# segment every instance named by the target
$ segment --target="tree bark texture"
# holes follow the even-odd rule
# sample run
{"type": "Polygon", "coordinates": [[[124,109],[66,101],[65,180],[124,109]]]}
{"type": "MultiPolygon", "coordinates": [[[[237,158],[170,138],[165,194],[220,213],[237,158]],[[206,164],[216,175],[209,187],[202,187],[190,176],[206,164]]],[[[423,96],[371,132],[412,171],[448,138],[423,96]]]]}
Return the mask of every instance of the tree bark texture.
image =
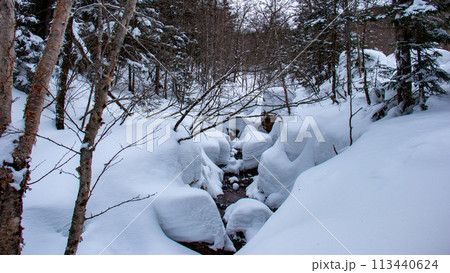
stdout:
{"type": "Polygon", "coordinates": [[[29,179],[29,164],[32,148],[36,140],[36,135],[39,127],[41,115],[45,98],[53,71],[58,58],[73,1],[69,0],[59,0],[54,13],[53,21],[45,50],[36,70],[30,92],[28,96],[24,114],[25,124],[25,129],[24,134],[20,136],[18,143],[12,155],[13,162],[3,162],[0,172],[0,183],[1,187],[0,198],[0,254],[20,254],[21,250],[22,236],[22,230],[21,223],[23,207],[22,199],[27,187],[27,183],[29,179]],[[15,181],[17,174],[22,175],[21,181],[15,181]],[[16,176],[12,174],[16,171],[16,176]]]}
{"type": "Polygon", "coordinates": [[[14,0],[6,0],[0,2],[0,42],[1,40],[0,49],[0,137],[11,121],[12,88],[13,78],[13,72],[15,61],[14,41],[15,37],[15,23],[14,0]]]}
{"type": "Polygon", "coordinates": [[[126,2],[125,10],[119,22],[116,26],[115,35],[111,44],[110,50],[107,50],[106,63],[108,64],[99,76],[100,78],[95,89],[95,94],[94,98],[95,102],[90,115],[89,121],[86,127],[80,158],[80,165],[77,169],[79,176],[79,190],[75,204],[68,240],[65,252],[66,255],[72,255],[76,254],[81,238],[84,223],[86,219],[85,215],[87,204],[89,199],[92,176],[92,163],[95,140],[99,130],[103,123],[102,118],[103,111],[106,106],[110,85],[113,79],[114,69],[127,32],[127,27],[135,10],[137,0],[131,0],[126,2]]]}

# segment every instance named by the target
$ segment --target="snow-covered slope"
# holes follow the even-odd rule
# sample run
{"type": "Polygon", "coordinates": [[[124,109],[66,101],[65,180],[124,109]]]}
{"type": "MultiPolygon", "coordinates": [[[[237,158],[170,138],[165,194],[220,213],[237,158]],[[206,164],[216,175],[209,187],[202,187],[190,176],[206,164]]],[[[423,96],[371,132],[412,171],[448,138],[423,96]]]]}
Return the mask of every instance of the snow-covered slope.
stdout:
{"type": "Polygon", "coordinates": [[[267,222],[256,236],[238,253],[243,254],[348,254],[347,250],[354,254],[450,254],[450,200],[447,196],[450,192],[450,97],[435,98],[429,99],[430,110],[406,116],[383,120],[375,124],[352,146],[344,152],[328,161],[301,174],[298,178],[288,199],[267,222]]]}
{"type": "MultiPolygon", "coordinates": [[[[98,182],[88,203],[87,216],[98,213],[110,207],[135,197],[153,196],[142,201],[127,203],[93,219],[87,220],[77,254],[195,254],[197,253],[170,239],[164,232],[163,228],[175,222],[164,223],[164,217],[156,214],[154,201],[167,204],[171,202],[175,193],[184,190],[184,198],[198,202],[211,204],[212,213],[201,215],[205,223],[212,222],[216,225],[205,233],[194,219],[176,222],[177,227],[184,230],[182,239],[189,241],[198,239],[196,235],[202,231],[206,243],[214,243],[217,249],[230,244],[223,225],[212,198],[221,193],[221,181],[223,173],[207,156],[200,143],[185,141],[180,144],[176,140],[184,136],[173,133],[164,143],[153,147],[153,152],[141,147],[133,146],[121,152],[98,182]],[[205,189],[200,196],[197,190],[192,190],[190,186],[205,189]]],[[[25,244],[22,254],[63,254],[65,248],[78,186],[76,170],[80,159],[76,156],[69,160],[73,153],[68,153],[66,149],[42,138],[38,138],[32,154],[31,183],[45,175],[38,183],[32,184],[24,200],[23,226],[25,244]],[[58,170],[46,175],[56,165],[58,170]],[[57,166],[66,161],[64,166],[57,166]]],[[[99,144],[94,154],[93,171],[93,184],[107,163],[119,151],[130,143],[127,137],[127,124],[113,128],[99,144]]],[[[61,131],[56,130],[54,124],[54,115],[52,106],[43,111],[39,134],[76,151],[80,149],[80,142],[74,133],[68,129],[61,131]]],[[[84,110],[87,94],[81,90],[68,108],[72,119],[78,122],[84,110]]],[[[14,89],[13,97],[18,99],[13,103],[13,126],[20,127],[26,95],[14,89]]],[[[224,137],[215,140],[225,152],[220,153],[221,160],[225,161],[226,152],[230,150],[229,141],[224,137]]],[[[112,120],[112,115],[118,115],[114,105],[110,105],[104,117],[106,124],[112,120]]],[[[147,123],[136,122],[133,126],[146,126],[149,121],[144,119],[147,123]]],[[[156,134],[164,134],[165,130],[158,130],[156,134]]],[[[181,238],[171,233],[174,239],[181,238]]],[[[166,207],[173,210],[177,208],[175,203],[173,208],[166,207]]],[[[170,124],[171,120],[165,120],[170,124]]]]}

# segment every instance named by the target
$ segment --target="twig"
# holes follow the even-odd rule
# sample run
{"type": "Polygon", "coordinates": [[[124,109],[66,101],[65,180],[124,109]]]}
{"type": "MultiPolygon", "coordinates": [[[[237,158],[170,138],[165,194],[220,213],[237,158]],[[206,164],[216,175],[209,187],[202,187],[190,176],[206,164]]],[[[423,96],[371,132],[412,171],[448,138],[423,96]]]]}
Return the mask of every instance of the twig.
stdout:
{"type": "Polygon", "coordinates": [[[154,194],[148,194],[148,195],[144,197],[140,197],[140,195],[137,196],[125,201],[121,202],[106,209],[96,214],[91,214],[91,216],[85,218],[85,220],[89,220],[104,214],[109,211],[111,210],[127,203],[136,202],[144,200],[149,198],[155,195],[157,193],[152,193],[154,194]]]}
{"type": "Polygon", "coordinates": [[[62,172],[65,172],[59,169],[66,164],[76,156],[77,154],[72,155],[72,156],[63,162],[61,164],[61,162],[66,156],[70,151],[67,151],[58,161],[52,169],[35,181],[28,183],[28,185],[32,185],[37,183],[55,171],[58,170],[62,172]]]}

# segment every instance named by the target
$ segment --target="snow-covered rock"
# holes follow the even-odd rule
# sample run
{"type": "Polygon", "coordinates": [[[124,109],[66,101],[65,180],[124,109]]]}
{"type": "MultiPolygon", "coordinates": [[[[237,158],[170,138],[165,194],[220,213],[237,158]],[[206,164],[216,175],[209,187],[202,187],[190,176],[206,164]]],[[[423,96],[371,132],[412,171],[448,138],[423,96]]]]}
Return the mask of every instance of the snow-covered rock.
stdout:
{"type": "Polygon", "coordinates": [[[224,219],[227,222],[226,233],[233,238],[237,237],[237,233],[241,232],[244,234],[246,241],[251,240],[254,236],[269,218],[273,213],[268,207],[261,202],[257,200],[248,198],[244,198],[233,204],[228,207],[225,212],[224,219]]]}
{"type": "Polygon", "coordinates": [[[217,165],[226,165],[230,159],[231,147],[228,136],[221,132],[217,130],[208,130],[206,133],[202,134],[199,140],[203,149],[210,159],[217,165]]]}
{"type": "Polygon", "coordinates": [[[229,181],[230,183],[234,183],[239,181],[239,179],[235,176],[231,177],[230,176],[229,181]]]}
{"type": "Polygon", "coordinates": [[[306,148],[302,150],[300,155],[292,161],[289,158],[287,153],[285,152],[283,143],[277,142],[276,144],[264,153],[261,159],[261,163],[258,167],[258,174],[251,186],[247,188],[247,194],[248,196],[264,202],[271,208],[278,208],[281,204],[288,196],[297,177],[300,173],[314,166],[313,145],[306,145],[306,148]]]}
{"type": "Polygon", "coordinates": [[[205,189],[213,198],[217,198],[218,195],[223,194],[222,186],[223,172],[217,165],[215,165],[205,153],[203,150],[200,157],[201,162],[201,170],[199,178],[192,183],[189,184],[194,187],[205,189]]]}
{"type": "Polygon", "coordinates": [[[168,237],[178,242],[204,242],[210,244],[213,250],[222,249],[229,251],[235,251],[234,247],[226,232],[215,203],[209,194],[202,190],[187,187],[163,193],[155,202],[154,207],[161,228],[168,237]]]}
{"type": "Polygon", "coordinates": [[[247,125],[241,135],[240,140],[234,143],[233,147],[242,150],[243,162],[242,169],[245,170],[256,168],[258,166],[258,162],[263,152],[272,146],[273,142],[272,138],[269,134],[258,131],[253,125],[247,125]]]}
{"type": "MultiPolygon", "coordinates": [[[[181,173],[181,178],[184,184],[188,184],[193,187],[205,189],[213,198],[217,198],[218,195],[223,194],[222,187],[223,172],[210,158],[199,144],[192,141],[181,142],[180,144],[176,143],[176,140],[173,140],[174,144],[170,145],[170,151],[173,155],[172,162],[168,163],[181,173]]],[[[165,147],[166,151],[169,148],[165,147]]]]}
{"type": "Polygon", "coordinates": [[[239,174],[242,169],[243,171],[243,161],[242,159],[236,160],[235,158],[231,158],[228,162],[225,168],[224,169],[225,172],[236,174],[239,174]]]}

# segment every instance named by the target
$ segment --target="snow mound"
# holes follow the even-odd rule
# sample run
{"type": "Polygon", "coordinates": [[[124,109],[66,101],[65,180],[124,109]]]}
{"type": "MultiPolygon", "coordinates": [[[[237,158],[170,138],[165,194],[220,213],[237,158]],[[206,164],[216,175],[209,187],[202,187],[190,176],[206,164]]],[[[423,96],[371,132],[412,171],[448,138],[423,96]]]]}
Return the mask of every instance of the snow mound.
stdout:
{"type": "Polygon", "coordinates": [[[237,238],[237,234],[241,232],[244,234],[246,242],[247,241],[251,240],[273,213],[268,207],[261,202],[257,200],[248,198],[244,198],[233,204],[228,207],[225,212],[224,219],[227,222],[226,233],[233,238],[237,238]]]}
{"type": "Polygon", "coordinates": [[[223,133],[217,130],[209,130],[201,135],[200,143],[203,149],[209,158],[217,165],[226,165],[230,157],[231,150],[231,146],[229,142],[229,137],[223,133]]]}
{"type": "MultiPolygon", "coordinates": [[[[258,168],[258,176],[256,176],[253,183],[248,187],[246,192],[249,197],[260,200],[273,209],[279,207],[288,196],[296,179],[302,172],[331,158],[336,155],[335,150],[339,150],[348,145],[348,134],[346,124],[348,122],[346,110],[332,105],[323,106],[326,110],[311,108],[297,109],[297,116],[286,117],[277,124],[277,133],[271,136],[276,139],[276,143],[262,154],[258,168]]],[[[371,111],[363,112],[353,121],[359,126],[355,130],[354,137],[357,138],[362,130],[371,123],[370,119],[371,111]]]]}
{"type": "Polygon", "coordinates": [[[193,187],[205,189],[213,198],[217,198],[218,195],[223,194],[222,187],[223,172],[210,158],[203,149],[201,144],[190,141],[184,141],[179,144],[176,140],[176,138],[172,138],[168,143],[161,147],[157,147],[163,152],[171,154],[168,158],[168,164],[172,166],[174,170],[181,173],[181,179],[184,184],[188,184],[193,187]]]}
{"type": "Polygon", "coordinates": [[[228,173],[239,174],[242,169],[243,171],[243,161],[242,159],[238,160],[234,159],[236,158],[231,158],[228,162],[225,168],[224,167],[224,171],[228,173]]]}
{"type": "Polygon", "coordinates": [[[211,161],[204,151],[201,151],[201,155],[200,159],[201,163],[200,170],[201,168],[200,174],[198,179],[194,180],[194,182],[190,183],[190,186],[205,189],[213,198],[217,198],[217,196],[223,194],[222,186],[223,172],[220,168],[211,161]]]}
{"type": "Polygon", "coordinates": [[[290,160],[285,150],[283,143],[278,142],[263,154],[258,170],[259,175],[255,177],[255,179],[251,186],[247,188],[247,196],[257,199],[264,202],[271,208],[278,208],[288,196],[297,177],[300,173],[314,166],[312,145],[308,145],[294,161],[290,160]]]}
{"type": "Polygon", "coordinates": [[[235,251],[233,244],[227,235],[219,213],[213,200],[209,194],[205,191],[193,188],[182,188],[177,190],[173,190],[164,193],[154,202],[154,208],[160,225],[165,234],[170,238],[178,242],[203,242],[211,244],[210,248],[214,250],[223,249],[229,251],[235,251]]]}
{"type": "Polygon", "coordinates": [[[243,161],[242,168],[244,170],[252,169],[258,167],[258,161],[265,150],[269,148],[273,145],[273,141],[271,136],[269,134],[258,131],[253,125],[247,125],[241,135],[240,140],[234,143],[233,148],[240,149],[242,150],[243,161]]]}

